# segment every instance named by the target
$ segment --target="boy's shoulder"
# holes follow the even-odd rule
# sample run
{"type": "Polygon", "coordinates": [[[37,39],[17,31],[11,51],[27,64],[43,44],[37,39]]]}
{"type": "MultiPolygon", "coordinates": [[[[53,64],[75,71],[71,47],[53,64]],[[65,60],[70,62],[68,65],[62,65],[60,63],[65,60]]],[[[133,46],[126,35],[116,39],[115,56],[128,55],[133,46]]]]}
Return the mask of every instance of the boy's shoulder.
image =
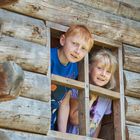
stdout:
{"type": "Polygon", "coordinates": [[[59,47],[55,47],[51,48],[51,50],[57,50],[58,48],[59,47]]]}

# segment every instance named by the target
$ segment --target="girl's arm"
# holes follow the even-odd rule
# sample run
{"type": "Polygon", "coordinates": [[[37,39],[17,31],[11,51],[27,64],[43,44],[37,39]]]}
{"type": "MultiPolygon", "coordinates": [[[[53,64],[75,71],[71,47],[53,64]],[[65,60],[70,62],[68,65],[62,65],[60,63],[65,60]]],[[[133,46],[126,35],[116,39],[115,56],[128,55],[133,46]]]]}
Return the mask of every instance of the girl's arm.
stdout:
{"type": "Polygon", "coordinates": [[[57,122],[58,126],[58,131],[62,132],[66,132],[68,119],[70,107],[69,103],[71,94],[71,91],[70,91],[66,93],[66,95],[61,104],[58,111],[58,118],[57,122]]]}
{"type": "Polygon", "coordinates": [[[69,119],[70,123],[74,125],[78,125],[79,124],[78,115],[78,100],[74,98],[71,98],[70,101],[70,112],[69,119]]]}

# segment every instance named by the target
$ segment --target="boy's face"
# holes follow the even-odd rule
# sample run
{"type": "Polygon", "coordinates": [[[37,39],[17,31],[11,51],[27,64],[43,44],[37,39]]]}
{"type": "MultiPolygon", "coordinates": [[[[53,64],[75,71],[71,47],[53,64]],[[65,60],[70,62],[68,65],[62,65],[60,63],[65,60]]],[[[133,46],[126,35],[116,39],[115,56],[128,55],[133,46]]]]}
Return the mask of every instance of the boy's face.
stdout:
{"type": "Polygon", "coordinates": [[[90,50],[89,46],[88,46],[86,41],[83,38],[82,39],[80,35],[76,35],[65,37],[65,35],[62,35],[60,39],[60,44],[64,47],[62,48],[63,50],[62,52],[64,57],[62,58],[65,59],[65,62],[77,62],[84,58],[84,57],[89,51],[90,50]]]}
{"type": "Polygon", "coordinates": [[[98,86],[104,86],[110,81],[111,77],[112,73],[111,75],[110,65],[106,65],[102,62],[105,60],[99,60],[101,61],[97,61],[91,65],[90,66],[89,71],[90,77],[90,81],[94,84],[98,86]]]}

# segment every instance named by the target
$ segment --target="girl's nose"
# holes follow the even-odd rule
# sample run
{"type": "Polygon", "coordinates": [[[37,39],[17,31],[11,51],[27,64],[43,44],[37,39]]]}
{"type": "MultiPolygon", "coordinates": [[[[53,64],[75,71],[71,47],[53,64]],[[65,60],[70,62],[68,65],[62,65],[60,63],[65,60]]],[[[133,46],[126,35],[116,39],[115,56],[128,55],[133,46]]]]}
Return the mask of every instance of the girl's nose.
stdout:
{"type": "Polygon", "coordinates": [[[104,76],[106,75],[106,70],[102,70],[102,74],[101,72],[102,76],[104,76]]]}

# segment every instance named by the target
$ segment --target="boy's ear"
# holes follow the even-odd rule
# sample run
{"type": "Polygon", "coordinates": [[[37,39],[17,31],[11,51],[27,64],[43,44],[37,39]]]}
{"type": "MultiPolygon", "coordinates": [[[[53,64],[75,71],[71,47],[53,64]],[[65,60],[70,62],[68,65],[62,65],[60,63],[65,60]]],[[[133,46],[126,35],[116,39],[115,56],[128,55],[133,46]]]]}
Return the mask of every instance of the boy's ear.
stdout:
{"type": "Polygon", "coordinates": [[[63,33],[60,38],[60,45],[63,46],[64,46],[66,37],[65,36],[63,33]]]}

